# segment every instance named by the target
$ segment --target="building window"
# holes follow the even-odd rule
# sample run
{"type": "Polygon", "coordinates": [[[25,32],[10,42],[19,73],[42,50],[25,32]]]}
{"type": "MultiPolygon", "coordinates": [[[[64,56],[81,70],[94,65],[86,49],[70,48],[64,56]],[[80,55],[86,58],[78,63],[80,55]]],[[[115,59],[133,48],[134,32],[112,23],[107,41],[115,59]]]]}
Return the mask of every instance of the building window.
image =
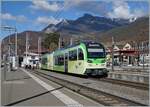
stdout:
{"type": "Polygon", "coordinates": [[[84,57],[82,49],[79,48],[78,51],[78,60],[84,60],[84,57]]]}
{"type": "Polygon", "coordinates": [[[77,50],[72,50],[74,51],[69,51],[69,60],[72,61],[77,60],[77,50]]]}

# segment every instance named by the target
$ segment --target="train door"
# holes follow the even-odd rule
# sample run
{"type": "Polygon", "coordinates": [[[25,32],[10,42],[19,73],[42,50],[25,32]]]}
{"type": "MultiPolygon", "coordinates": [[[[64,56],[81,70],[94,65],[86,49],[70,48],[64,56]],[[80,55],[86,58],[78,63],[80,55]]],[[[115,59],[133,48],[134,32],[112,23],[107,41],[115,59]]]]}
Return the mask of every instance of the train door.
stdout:
{"type": "Polygon", "coordinates": [[[67,74],[68,70],[68,53],[65,53],[65,57],[64,60],[65,58],[64,63],[64,72],[66,72],[67,74]]]}

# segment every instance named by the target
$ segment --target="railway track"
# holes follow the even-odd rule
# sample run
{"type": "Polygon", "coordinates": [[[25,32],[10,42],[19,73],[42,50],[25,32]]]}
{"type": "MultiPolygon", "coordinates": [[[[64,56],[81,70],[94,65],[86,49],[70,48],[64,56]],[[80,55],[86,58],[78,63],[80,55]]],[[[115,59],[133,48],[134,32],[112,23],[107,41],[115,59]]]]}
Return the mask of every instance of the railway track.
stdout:
{"type": "Polygon", "coordinates": [[[114,84],[121,85],[134,88],[142,90],[149,90],[149,84],[140,83],[128,81],[123,80],[119,80],[108,78],[90,78],[90,79],[98,81],[107,82],[114,84]]]}
{"type": "Polygon", "coordinates": [[[133,101],[123,98],[113,95],[107,93],[91,88],[84,86],[79,84],[73,83],[69,81],[58,78],[44,73],[36,71],[32,72],[44,78],[54,82],[73,91],[85,96],[98,102],[99,103],[104,105],[105,106],[148,106],[134,101],[133,101]]]}

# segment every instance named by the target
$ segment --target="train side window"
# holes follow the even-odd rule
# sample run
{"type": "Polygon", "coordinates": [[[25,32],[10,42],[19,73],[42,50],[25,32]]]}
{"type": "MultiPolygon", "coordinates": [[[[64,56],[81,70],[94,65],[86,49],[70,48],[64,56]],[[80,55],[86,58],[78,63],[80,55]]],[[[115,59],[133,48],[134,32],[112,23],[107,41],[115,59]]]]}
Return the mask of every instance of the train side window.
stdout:
{"type": "Polygon", "coordinates": [[[42,64],[45,64],[43,65],[47,64],[47,58],[42,58],[42,64]]]}
{"type": "Polygon", "coordinates": [[[79,48],[78,51],[78,60],[84,60],[84,57],[82,49],[79,48]]]}
{"type": "Polygon", "coordinates": [[[72,51],[69,51],[69,60],[73,59],[72,58],[72,51]]]}
{"type": "Polygon", "coordinates": [[[60,55],[58,59],[58,65],[64,65],[64,56],[62,55],[60,55]]]}
{"type": "Polygon", "coordinates": [[[58,65],[58,57],[56,56],[54,57],[55,61],[55,65],[58,65]]]}
{"type": "Polygon", "coordinates": [[[62,55],[57,55],[59,56],[55,56],[55,65],[64,65],[64,56],[62,55]]]}
{"type": "Polygon", "coordinates": [[[72,50],[74,51],[69,51],[69,60],[72,61],[77,60],[77,50],[72,50]]]}

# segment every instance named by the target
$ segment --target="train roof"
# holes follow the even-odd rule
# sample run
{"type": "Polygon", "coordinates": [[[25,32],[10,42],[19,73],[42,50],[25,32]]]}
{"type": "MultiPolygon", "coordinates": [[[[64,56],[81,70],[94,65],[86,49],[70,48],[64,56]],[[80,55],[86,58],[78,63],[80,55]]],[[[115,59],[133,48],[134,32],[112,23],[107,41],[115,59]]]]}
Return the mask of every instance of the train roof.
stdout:
{"type": "Polygon", "coordinates": [[[44,55],[51,54],[55,52],[53,50],[52,52],[48,52],[42,55],[44,55]]]}
{"type": "Polygon", "coordinates": [[[65,49],[74,47],[80,45],[82,43],[77,43],[79,44],[70,45],[66,47],[55,50],[56,51],[65,50],[65,49]]]}
{"type": "Polygon", "coordinates": [[[43,55],[50,54],[51,54],[58,51],[62,51],[67,49],[70,48],[77,46],[81,44],[83,44],[87,45],[91,43],[95,43],[99,44],[104,47],[102,44],[94,41],[89,40],[85,40],[81,41],[81,42],[76,44],[70,45],[66,47],[58,49],[52,52],[49,52],[43,55]]]}
{"type": "Polygon", "coordinates": [[[81,42],[76,44],[67,46],[67,47],[55,50],[56,51],[65,50],[65,49],[74,47],[79,45],[83,43],[83,44],[87,45],[91,43],[96,43],[102,45],[100,46],[104,46],[102,44],[97,42],[91,41],[81,41],[81,42]]]}

